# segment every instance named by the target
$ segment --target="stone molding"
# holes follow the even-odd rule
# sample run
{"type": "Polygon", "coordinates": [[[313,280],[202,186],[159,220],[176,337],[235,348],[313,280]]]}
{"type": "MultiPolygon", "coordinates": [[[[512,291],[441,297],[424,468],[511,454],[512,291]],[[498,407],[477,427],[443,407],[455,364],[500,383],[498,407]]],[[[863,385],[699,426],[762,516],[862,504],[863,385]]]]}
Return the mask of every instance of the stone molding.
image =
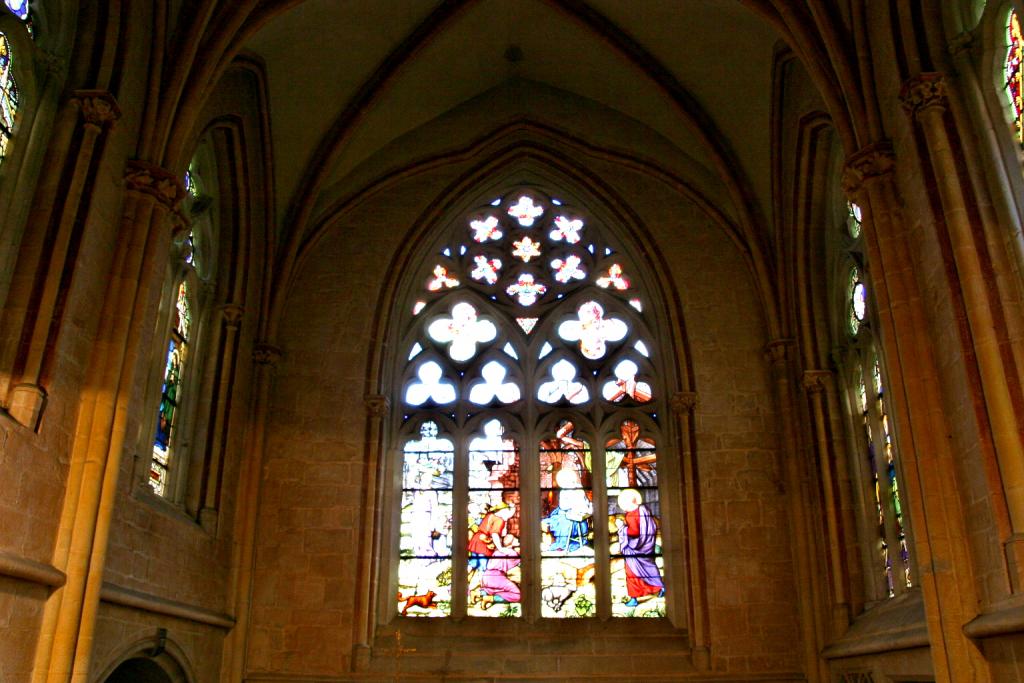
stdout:
{"type": "Polygon", "coordinates": [[[867,146],[852,155],[847,159],[842,176],[842,186],[847,195],[852,197],[859,193],[865,183],[887,176],[892,175],[895,165],[895,156],[891,142],[886,139],[867,146]]]}
{"type": "Polygon", "coordinates": [[[822,393],[825,389],[825,383],[831,376],[833,372],[826,370],[808,370],[803,372],[802,381],[802,385],[805,391],[810,394],[815,394],[822,393]]]}
{"type": "Polygon", "coordinates": [[[283,356],[282,350],[276,346],[265,342],[256,344],[253,351],[253,360],[258,365],[263,365],[276,366],[283,356]]]}
{"type": "Polygon", "coordinates": [[[74,90],[70,101],[79,111],[86,125],[91,125],[101,129],[112,126],[121,116],[121,111],[114,97],[110,92],[103,90],[74,90]]]}
{"type": "Polygon", "coordinates": [[[680,391],[671,395],[670,400],[670,406],[673,413],[677,414],[685,414],[694,411],[699,403],[699,398],[697,392],[691,391],[680,391]]]}
{"type": "Polygon", "coordinates": [[[167,170],[153,164],[139,160],[129,160],[126,167],[125,180],[128,190],[148,195],[154,198],[173,213],[186,195],[182,179],[167,170]]]}
{"type": "Polygon", "coordinates": [[[907,113],[916,118],[923,112],[933,108],[939,111],[945,111],[947,107],[946,81],[943,74],[935,72],[927,72],[914,77],[906,81],[901,88],[900,97],[903,108],[907,113]]]}
{"type": "Polygon", "coordinates": [[[390,399],[386,396],[379,394],[368,394],[364,396],[364,403],[366,407],[368,416],[379,418],[386,416],[390,409],[390,399]]]}

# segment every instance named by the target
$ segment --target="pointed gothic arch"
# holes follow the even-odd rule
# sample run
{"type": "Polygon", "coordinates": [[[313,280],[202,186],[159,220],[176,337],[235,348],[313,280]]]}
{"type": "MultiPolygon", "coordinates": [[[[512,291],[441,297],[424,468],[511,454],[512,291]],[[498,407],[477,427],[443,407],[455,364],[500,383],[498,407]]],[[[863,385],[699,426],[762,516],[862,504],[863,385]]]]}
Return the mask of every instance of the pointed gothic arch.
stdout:
{"type": "MultiPolygon", "coordinates": [[[[401,491],[401,445],[415,439],[427,419],[404,419],[401,390],[412,373],[408,362],[413,336],[401,332],[414,316],[411,308],[436,264],[425,262],[440,253],[440,242],[449,237],[456,221],[465,221],[495,198],[522,190],[540,197],[550,190],[575,209],[586,206],[587,216],[622,244],[621,254],[628,254],[633,263],[649,264],[644,285],[650,295],[643,305],[645,317],[651,317],[659,355],[657,426],[662,434],[655,439],[666,461],[668,487],[663,492],[672,539],[666,549],[664,574],[668,576],[669,622],[686,631],[692,644],[701,649],[706,639],[705,609],[699,517],[686,512],[697,500],[691,413],[694,403],[689,357],[677,298],[656,253],[644,241],[645,229],[625,203],[589,172],[531,146],[528,151],[505,149],[450,185],[417,221],[392,264],[391,271],[410,274],[385,284],[385,302],[374,325],[380,344],[371,343],[368,406],[392,404],[391,417],[384,419],[384,445],[378,450],[372,446],[368,467],[380,471],[378,489],[383,511],[380,516],[363,518],[382,530],[372,555],[381,561],[360,571],[368,585],[377,585],[367,624],[355,628],[370,633],[396,616],[395,595],[401,514],[395,503],[401,491]],[[494,173],[489,177],[480,170],[485,167],[494,173]]],[[[606,451],[622,424],[611,417],[595,421],[564,401],[527,428],[517,425],[515,431],[523,464],[543,450],[533,436],[573,417],[593,455],[606,451]]],[[[541,512],[533,510],[541,487],[536,474],[531,473],[525,508],[526,543],[534,544],[540,533],[541,512]]],[[[539,587],[526,590],[523,600],[533,600],[529,619],[544,617],[539,587]]],[[[543,550],[530,548],[527,572],[540,581],[543,550]]],[[[436,421],[440,435],[449,438],[460,428],[448,415],[439,414],[436,421]]],[[[591,580],[603,582],[602,613],[611,613],[608,568],[591,580]]],[[[534,340],[556,327],[555,321],[541,320],[533,332],[534,340]]],[[[503,339],[473,361],[502,356],[503,339]]],[[[508,318],[500,329],[510,335],[525,333],[508,318]]],[[[554,361],[553,356],[537,360],[534,371],[549,370],[554,361]]],[[[444,308],[435,301],[420,309],[420,316],[444,308]]],[[[607,504],[609,483],[599,482],[601,503],[607,504]]],[[[421,348],[419,360],[445,353],[421,348]]],[[[644,380],[657,374],[648,365],[643,368],[644,380]]],[[[458,609],[464,613],[472,596],[466,595],[458,609]]],[[[602,401],[599,382],[592,389],[597,401],[602,401]]],[[[594,519],[606,519],[605,513],[594,507],[594,519]]],[[[476,299],[485,307],[494,305],[493,299],[476,299]]],[[[482,410],[493,419],[506,414],[489,412],[489,407],[482,410]]],[[[641,417],[645,430],[654,423],[647,417],[641,417]]],[[[478,415],[472,424],[479,426],[487,421],[478,415]]],[[[564,296],[566,308],[579,303],[564,296]]],[[[463,380],[449,373],[448,378],[453,384],[463,380]]],[[[529,351],[538,354],[540,340],[529,351]]],[[[518,355],[524,344],[513,347],[518,355]]],[[[535,390],[539,380],[529,380],[535,390]]]]}

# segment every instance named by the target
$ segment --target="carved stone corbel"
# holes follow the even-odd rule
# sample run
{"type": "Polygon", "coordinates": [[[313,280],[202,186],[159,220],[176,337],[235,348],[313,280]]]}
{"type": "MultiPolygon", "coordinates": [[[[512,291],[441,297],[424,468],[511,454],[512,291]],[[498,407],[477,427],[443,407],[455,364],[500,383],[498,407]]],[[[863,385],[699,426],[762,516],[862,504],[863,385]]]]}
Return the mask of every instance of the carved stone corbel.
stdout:
{"type": "Polygon", "coordinates": [[[244,307],[234,303],[227,303],[217,307],[222,316],[228,328],[236,329],[240,326],[244,311],[244,307]]]}
{"type": "Polygon", "coordinates": [[[764,349],[764,353],[765,357],[770,363],[774,364],[785,361],[787,358],[789,348],[795,344],[795,340],[788,338],[783,338],[768,342],[764,349]]]}
{"type": "Polygon", "coordinates": [[[950,55],[955,57],[966,51],[969,51],[977,45],[973,31],[968,30],[960,33],[953,37],[949,42],[947,46],[950,55]]]}
{"type": "Polygon", "coordinates": [[[125,175],[125,182],[128,190],[151,196],[174,214],[179,205],[186,195],[186,191],[182,179],[176,175],[156,165],[139,160],[128,160],[125,175]]]}
{"type": "Polygon", "coordinates": [[[253,360],[258,365],[276,366],[283,356],[282,350],[277,346],[264,342],[255,344],[253,352],[253,360]]]}
{"type": "Polygon", "coordinates": [[[827,381],[832,373],[827,370],[806,370],[803,374],[801,383],[804,390],[809,394],[817,394],[821,393],[825,390],[827,381]]]}
{"type": "Polygon", "coordinates": [[[673,413],[678,415],[689,414],[695,410],[699,402],[698,396],[697,392],[689,391],[680,391],[671,395],[669,403],[673,413]]]}
{"type": "Polygon", "coordinates": [[[892,174],[895,166],[895,155],[890,141],[884,140],[869,145],[849,157],[844,168],[842,178],[842,185],[844,190],[849,197],[854,198],[860,193],[865,183],[892,174]]]}
{"type": "Polygon", "coordinates": [[[364,396],[364,404],[369,416],[380,419],[386,416],[390,409],[390,401],[389,397],[379,394],[368,394],[364,396]]]}

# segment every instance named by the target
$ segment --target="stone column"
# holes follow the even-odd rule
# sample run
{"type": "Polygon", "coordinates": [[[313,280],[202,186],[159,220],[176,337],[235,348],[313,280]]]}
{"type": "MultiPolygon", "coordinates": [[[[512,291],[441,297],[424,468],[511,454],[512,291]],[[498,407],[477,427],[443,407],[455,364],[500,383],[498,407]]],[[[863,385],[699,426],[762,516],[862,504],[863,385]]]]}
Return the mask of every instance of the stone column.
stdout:
{"type": "Polygon", "coordinates": [[[54,317],[57,302],[65,272],[74,265],[66,262],[76,231],[76,221],[82,210],[82,194],[97,155],[103,152],[96,149],[97,140],[120,116],[120,109],[110,92],[95,90],[76,90],[70,101],[71,107],[78,110],[81,116],[82,134],[68,185],[60,202],[62,208],[54,240],[45,257],[47,268],[46,278],[38,295],[38,303],[25,319],[27,329],[23,330],[17,383],[11,389],[9,399],[9,412],[17,421],[33,430],[37,429],[47,394],[39,381],[49,340],[56,324],[54,317]]]}
{"type": "Polygon", "coordinates": [[[803,459],[799,455],[800,440],[796,426],[793,358],[792,353],[796,343],[791,339],[776,339],[765,346],[765,357],[768,362],[780,418],[780,468],[786,484],[792,541],[792,558],[804,653],[805,672],[809,683],[828,680],[828,671],[819,655],[825,644],[828,629],[824,622],[821,590],[809,568],[817,565],[816,550],[813,545],[812,521],[807,505],[809,484],[806,470],[802,466],[803,459]]]}
{"type": "Polygon", "coordinates": [[[236,373],[236,360],[239,333],[245,309],[237,303],[226,303],[216,308],[222,323],[221,339],[224,343],[211,346],[207,348],[222,348],[219,356],[215,359],[218,381],[213,390],[212,412],[207,429],[211,437],[208,441],[209,449],[204,456],[205,462],[199,473],[201,480],[198,497],[195,501],[197,514],[200,524],[209,532],[213,532],[220,499],[221,484],[226,448],[230,431],[230,399],[236,373]]]}
{"type": "Polygon", "coordinates": [[[1011,583],[1016,591],[1024,587],[1024,449],[1008,378],[1018,373],[1004,363],[996,330],[1001,313],[989,296],[986,270],[978,255],[986,246],[975,241],[975,227],[965,200],[966,188],[961,185],[960,172],[945,123],[947,104],[945,77],[937,73],[924,73],[906,82],[900,95],[904,108],[920,124],[935,172],[936,184],[957,270],[959,288],[962,293],[993,439],[1013,536],[1002,539],[1011,574],[1011,583]]]}
{"type": "Polygon", "coordinates": [[[826,385],[833,373],[823,370],[806,370],[802,377],[802,387],[810,399],[813,418],[813,436],[816,447],[828,536],[828,553],[833,601],[832,620],[832,634],[837,637],[842,635],[849,626],[849,601],[846,584],[847,570],[841,534],[839,495],[833,469],[826,418],[825,395],[826,385]]]}
{"type": "Polygon", "coordinates": [[[844,191],[862,208],[864,236],[880,326],[879,337],[889,376],[889,393],[899,447],[918,584],[923,594],[936,681],[988,681],[987,668],[975,647],[967,639],[961,629],[977,610],[977,594],[971,578],[971,567],[952,454],[944,437],[946,426],[941,404],[937,368],[930,344],[925,308],[915,276],[912,255],[894,176],[895,156],[888,140],[871,144],[848,158],[843,177],[844,191]]]}
{"type": "Polygon", "coordinates": [[[356,649],[353,653],[353,661],[358,663],[365,658],[365,647],[369,645],[375,624],[375,607],[379,584],[378,580],[382,546],[382,530],[379,521],[382,494],[379,473],[383,457],[383,436],[384,422],[390,410],[390,398],[381,394],[368,394],[363,398],[366,409],[366,452],[364,460],[363,491],[359,556],[359,563],[354,611],[353,644],[356,649]]]}
{"type": "Polygon", "coordinates": [[[67,574],[67,584],[52,594],[46,606],[36,662],[35,679],[56,683],[87,678],[109,535],[135,371],[149,288],[153,286],[154,260],[167,253],[171,235],[169,215],[186,194],[176,175],[145,162],[129,162],[125,177],[127,189],[122,229],[125,238],[119,241],[80,400],[68,485],[53,564],[67,574]]]}
{"type": "Polygon", "coordinates": [[[275,370],[282,357],[282,349],[263,340],[256,344],[252,355],[255,367],[254,388],[250,410],[252,418],[247,435],[239,478],[238,503],[235,520],[230,586],[227,609],[235,618],[235,624],[225,640],[222,658],[221,679],[224,683],[235,683],[244,680],[245,675],[256,544],[256,535],[262,479],[266,421],[275,370]]]}
{"type": "Polygon", "coordinates": [[[669,402],[679,440],[681,485],[686,539],[685,553],[688,578],[688,603],[690,639],[695,667],[699,670],[709,670],[711,666],[708,604],[700,504],[699,470],[694,451],[695,437],[695,412],[699,402],[697,393],[692,391],[682,391],[672,394],[669,402]]]}

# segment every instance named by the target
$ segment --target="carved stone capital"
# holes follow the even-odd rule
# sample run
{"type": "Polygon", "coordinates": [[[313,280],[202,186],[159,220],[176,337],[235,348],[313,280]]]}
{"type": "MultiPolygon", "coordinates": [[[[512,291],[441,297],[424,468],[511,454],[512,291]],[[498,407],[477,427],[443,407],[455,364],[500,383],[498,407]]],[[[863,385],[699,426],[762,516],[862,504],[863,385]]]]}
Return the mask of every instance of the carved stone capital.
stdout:
{"type": "Polygon", "coordinates": [[[697,392],[689,391],[680,391],[671,395],[670,400],[670,407],[673,413],[678,414],[686,414],[693,411],[697,406],[699,401],[697,392]]]}
{"type": "Polygon", "coordinates": [[[789,348],[795,344],[795,340],[788,338],[783,338],[771,341],[765,346],[764,350],[765,358],[774,364],[785,361],[787,358],[789,348]]]}
{"type": "Polygon", "coordinates": [[[137,192],[148,195],[154,198],[173,213],[186,195],[182,179],[175,174],[153,164],[138,160],[129,160],[126,167],[125,178],[126,185],[129,191],[137,192]]]}
{"type": "Polygon", "coordinates": [[[924,111],[932,109],[941,112],[947,108],[947,100],[945,78],[941,73],[930,72],[920,74],[906,81],[901,88],[900,99],[903,107],[910,115],[917,117],[924,111]]]}
{"type": "Polygon", "coordinates": [[[366,407],[368,415],[377,418],[381,418],[387,415],[390,408],[390,399],[386,396],[379,394],[368,394],[364,396],[364,403],[366,407]]]}
{"type": "Polygon", "coordinates": [[[72,94],[71,101],[74,106],[78,108],[85,124],[94,126],[100,129],[113,125],[121,116],[121,112],[113,95],[106,90],[75,90],[72,94]]]}
{"type": "Polygon", "coordinates": [[[244,312],[244,307],[234,303],[227,303],[217,307],[229,328],[239,328],[244,312]]]}
{"type": "Polygon", "coordinates": [[[283,353],[281,349],[274,345],[266,343],[257,343],[254,348],[253,353],[253,359],[256,364],[261,365],[276,366],[282,357],[283,353]]]}
{"type": "Polygon", "coordinates": [[[864,184],[892,174],[895,164],[895,157],[891,143],[887,140],[868,145],[848,158],[843,172],[842,185],[848,196],[855,197],[861,190],[864,184]]]}
{"type": "Polygon", "coordinates": [[[805,391],[810,394],[822,393],[825,389],[826,382],[832,373],[826,370],[808,370],[803,373],[802,380],[802,385],[805,391]]]}

